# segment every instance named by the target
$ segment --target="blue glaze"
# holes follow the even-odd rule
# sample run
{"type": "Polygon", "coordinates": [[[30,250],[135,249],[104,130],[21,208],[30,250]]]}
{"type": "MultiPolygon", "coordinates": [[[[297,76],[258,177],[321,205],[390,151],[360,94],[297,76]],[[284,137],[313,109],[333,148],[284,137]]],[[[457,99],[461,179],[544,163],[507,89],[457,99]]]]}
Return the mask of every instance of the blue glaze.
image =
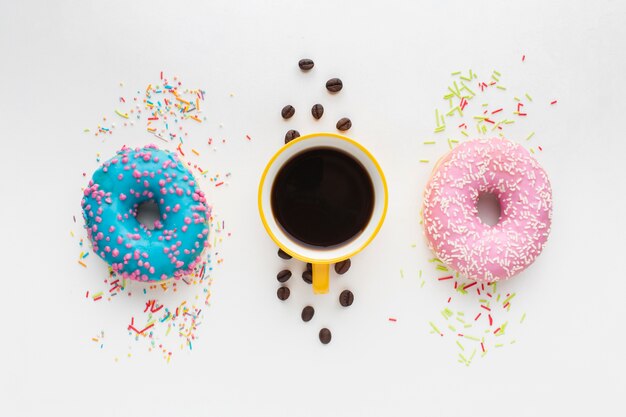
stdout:
{"type": "Polygon", "coordinates": [[[110,264],[113,270],[126,278],[144,281],[156,281],[190,274],[201,259],[202,252],[208,244],[210,208],[203,193],[198,187],[192,174],[174,154],[150,145],[143,148],[124,148],[94,172],[93,177],[85,191],[82,206],[88,236],[92,244],[94,252],[110,264]],[[161,215],[160,219],[155,222],[153,230],[149,230],[136,219],[137,207],[150,199],[158,205],[161,215]]]}

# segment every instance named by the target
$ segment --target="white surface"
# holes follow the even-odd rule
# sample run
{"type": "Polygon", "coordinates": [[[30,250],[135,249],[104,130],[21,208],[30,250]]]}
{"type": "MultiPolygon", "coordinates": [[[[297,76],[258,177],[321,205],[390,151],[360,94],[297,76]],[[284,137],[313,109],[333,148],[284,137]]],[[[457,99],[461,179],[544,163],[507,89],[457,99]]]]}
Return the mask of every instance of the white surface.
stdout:
{"type": "Polygon", "coordinates": [[[0,13],[2,160],[0,172],[3,277],[0,388],[0,415],[209,415],[213,416],[350,415],[620,415],[625,388],[623,251],[626,247],[624,211],[624,128],[626,3],[622,1],[525,1],[353,2],[287,1],[138,2],[2,2],[0,13]],[[160,70],[179,75],[187,86],[207,89],[207,122],[197,129],[200,144],[208,136],[229,138],[226,146],[202,159],[212,170],[233,172],[228,189],[206,189],[234,235],[223,245],[224,264],[214,273],[213,297],[193,351],[179,351],[169,365],[117,329],[137,306],[132,296],[123,303],[86,303],[83,290],[100,280],[105,269],[92,257],[87,271],[76,264],[77,246],[68,234],[79,211],[82,174],[96,169],[95,154],[109,155],[123,143],[137,145],[152,141],[142,128],[122,129],[105,142],[81,131],[113,112],[123,80],[127,92],[156,80],[160,70]],[[551,178],[555,204],[553,232],[545,251],[530,269],[506,286],[517,293],[517,306],[529,316],[516,333],[517,342],[465,367],[456,362],[454,347],[429,333],[427,321],[438,316],[445,294],[431,278],[421,290],[414,279],[399,278],[400,267],[413,277],[430,256],[423,244],[417,218],[420,194],[431,168],[418,159],[435,159],[444,149],[421,145],[432,136],[433,114],[452,71],[469,67],[482,74],[498,68],[512,88],[531,90],[537,103],[558,99],[557,108],[544,107],[527,120],[544,150],[539,157],[551,178]],[[276,299],[275,273],[284,265],[301,268],[278,258],[258,219],[255,199],[259,173],[289,127],[305,132],[330,129],[343,114],[354,120],[350,135],[372,150],[385,170],[390,187],[390,206],[386,223],[372,246],[355,258],[348,275],[331,281],[331,295],[315,298],[300,278],[291,278],[292,297],[283,304],[276,299]],[[322,85],[331,76],[341,76],[346,86],[339,96],[329,98],[322,85]],[[336,295],[343,287],[355,291],[356,303],[348,310],[337,307],[336,295]],[[298,317],[301,307],[314,299],[316,318],[305,326],[298,317]],[[323,101],[327,112],[318,123],[308,116],[310,104],[323,101]],[[111,334],[104,349],[97,349],[89,338],[102,328],[111,334]],[[300,57],[313,57],[317,67],[303,76],[295,65],[300,57]],[[317,329],[326,325],[334,331],[331,345],[317,343],[317,329]],[[278,112],[288,102],[298,109],[294,121],[285,123],[278,112]],[[130,345],[134,357],[124,357],[130,345]]]}

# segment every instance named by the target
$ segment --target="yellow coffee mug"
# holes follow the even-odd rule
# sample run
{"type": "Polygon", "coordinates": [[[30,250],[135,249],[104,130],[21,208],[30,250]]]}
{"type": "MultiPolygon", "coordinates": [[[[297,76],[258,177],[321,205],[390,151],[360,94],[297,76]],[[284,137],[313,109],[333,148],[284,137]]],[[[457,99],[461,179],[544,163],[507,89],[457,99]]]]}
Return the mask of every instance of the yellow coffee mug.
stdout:
{"type": "Polygon", "coordinates": [[[331,264],[350,258],[365,248],[373,239],[381,228],[386,214],[388,203],[388,190],[384,174],[379,164],[370,152],[357,142],[347,137],[332,133],[315,133],[302,136],[284,145],[269,161],[261,177],[258,193],[258,206],[262,222],[267,232],[274,242],[285,252],[295,258],[312,264],[313,286],[314,293],[319,294],[327,293],[329,288],[329,269],[331,264]],[[277,175],[283,166],[296,155],[317,148],[330,148],[344,152],[360,163],[370,177],[373,188],[373,208],[369,221],[360,234],[343,243],[329,247],[321,247],[309,245],[299,241],[286,232],[276,219],[273,213],[271,202],[272,188],[277,175]]]}

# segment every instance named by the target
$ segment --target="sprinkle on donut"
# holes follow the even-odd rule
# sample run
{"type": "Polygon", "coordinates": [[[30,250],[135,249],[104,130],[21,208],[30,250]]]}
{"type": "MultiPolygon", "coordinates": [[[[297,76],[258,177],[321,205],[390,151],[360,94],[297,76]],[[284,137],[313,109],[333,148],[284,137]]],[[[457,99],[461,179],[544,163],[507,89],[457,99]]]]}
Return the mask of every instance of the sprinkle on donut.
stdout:
{"type": "Polygon", "coordinates": [[[425,233],[430,247],[440,260],[465,277],[482,282],[490,282],[509,278],[527,268],[542,251],[550,232],[552,209],[552,195],[550,183],[545,172],[534,158],[523,147],[505,139],[496,138],[485,140],[473,140],[462,143],[447,154],[438,162],[425,190],[422,214],[425,233]],[[477,205],[479,196],[484,193],[494,194],[500,202],[501,215],[498,223],[493,226],[485,225],[478,216],[477,205]]]}
{"type": "Polygon", "coordinates": [[[180,278],[191,273],[200,262],[203,250],[208,244],[210,209],[203,192],[199,189],[193,176],[174,153],[158,149],[154,144],[141,148],[131,149],[124,146],[114,157],[107,161],[96,171],[84,192],[82,206],[88,237],[92,244],[94,252],[111,265],[112,270],[126,278],[142,281],[157,281],[172,278],[180,278]],[[140,223],[136,217],[139,205],[148,201],[156,203],[160,211],[160,218],[154,222],[153,228],[149,228],[140,223]]]}

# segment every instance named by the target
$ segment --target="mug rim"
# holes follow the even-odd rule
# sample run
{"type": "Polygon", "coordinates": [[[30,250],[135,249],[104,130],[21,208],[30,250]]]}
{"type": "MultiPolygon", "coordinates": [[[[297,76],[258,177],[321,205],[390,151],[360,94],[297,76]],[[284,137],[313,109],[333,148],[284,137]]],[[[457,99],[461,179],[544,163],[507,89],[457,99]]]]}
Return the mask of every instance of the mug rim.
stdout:
{"type": "Polygon", "coordinates": [[[305,262],[320,264],[332,264],[351,257],[355,255],[368,246],[378,233],[385,219],[388,206],[388,189],[385,176],[378,162],[371,152],[362,145],[354,140],[346,136],[330,132],[316,132],[301,136],[289,142],[281,147],[271,158],[264,169],[259,183],[258,194],[258,206],[259,212],[264,228],[270,237],[278,247],[293,257],[305,262]],[[378,222],[369,236],[360,246],[349,253],[339,257],[331,258],[310,258],[293,251],[277,238],[270,228],[264,212],[262,203],[263,191],[268,172],[278,157],[289,148],[297,143],[314,138],[315,137],[333,137],[349,143],[362,151],[373,164],[378,174],[382,184],[384,197],[382,211],[378,222]]]}

